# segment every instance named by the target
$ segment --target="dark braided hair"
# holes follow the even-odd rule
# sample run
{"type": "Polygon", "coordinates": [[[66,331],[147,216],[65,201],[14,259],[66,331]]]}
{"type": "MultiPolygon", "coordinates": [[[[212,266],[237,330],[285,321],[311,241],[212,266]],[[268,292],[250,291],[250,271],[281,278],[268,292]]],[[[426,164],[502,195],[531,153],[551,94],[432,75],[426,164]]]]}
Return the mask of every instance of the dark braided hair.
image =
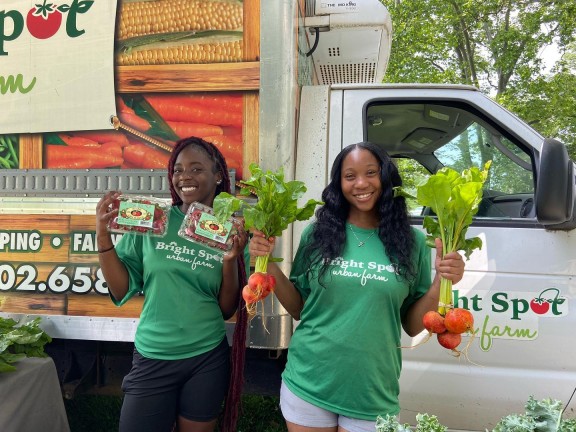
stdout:
{"type": "MultiPolygon", "coordinates": [[[[225,407],[220,428],[221,432],[235,432],[244,379],[244,368],[247,322],[247,314],[246,307],[243,297],[239,295],[236,317],[236,321],[231,352],[231,372],[230,383],[225,403],[225,407]]],[[[172,152],[168,166],[168,179],[173,205],[178,206],[182,204],[182,200],[177,194],[172,182],[175,162],[180,152],[187,146],[193,146],[204,152],[213,163],[213,173],[220,172],[222,181],[216,188],[215,196],[222,192],[231,193],[231,182],[226,162],[221,152],[212,144],[197,137],[191,137],[178,140],[172,152]]],[[[243,286],[247,284],[247,277],[244,256],[240,254],[237,264],[238,270],[239,294],[243,286]]]]}
{"type": "Polygon", "coordinates": [[[324,286],[321,280],[327,274],[330,261],[342,255],[346,239],[346,222],[348,217],[350,206],[342,191],[341,182],[342,165],[346,156],[354,150],[359,149],[370,151],[379,162],[382,193],[376,204],[378,212],[379,223],[378,234],[392,263],[398,267],[399,274],[410,282],[417,276],[412,259],[415,246],[415,238],[409,222],[407,207],[404,197],[394,197],[393,187],[403,185],[399,172],[386,151],[370,142],[359,142],[345,147],[337,156],[332,166],[330,182],[322,193],[323,206],[316,211],[316,218],[311,235],[311,240],[304,249],[303,254],[306,260],[310,261],[309,269],[317,265],[321,265],[319,276],[320,283],[324,286]]]}

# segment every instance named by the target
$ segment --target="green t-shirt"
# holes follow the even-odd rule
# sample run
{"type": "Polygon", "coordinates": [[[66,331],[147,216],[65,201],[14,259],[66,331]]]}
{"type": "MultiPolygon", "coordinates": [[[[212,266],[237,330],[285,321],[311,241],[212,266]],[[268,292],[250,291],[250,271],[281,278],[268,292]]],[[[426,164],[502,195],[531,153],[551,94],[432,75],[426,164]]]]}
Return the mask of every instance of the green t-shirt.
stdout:
{"type": "Polygon", "coordinates": [[[119,302],[112,297],[113,302],[120,306],[141,291],[144,295],[144,303],[135,338],[135,345],[140,354],[149,358],[168,360],[192,357],[206,352],[217,346],[225,336],[225,324],[218,301],[218,295],[221,287],[223,258],[221,254],[178,236],[178,231],[185,216],[178,207],[172,207],[169,219],[167,233],[164,237],[144,236],[126,232],[116,246],[116,252],[125,265],[130,275],[129,291],[123,300],[119,302]]]}
{"type": "Polygon", "coordinates": [[[307,277],[307,265],[302,256],[303,245],[308,243],[312,225],[305,229],[295,258],[290,278],[305,300],[300,322],[296,328],[289,346],[287,366],[282,376],[284,382],[293,393],[306,401],[329,411],[353,418],[375,421],[378,415],[397,415],[399,411],[399,380],[401,369],[401,319],[408,307],[429,289],[431,282],[431,253],[423,234],[415,229],[416,243],[414,257],[418,275],[412,286],[397,276],[377,234],[368,238],[373,231],[354,227],[359,239],[368,239],[363,247],[358,247],[358,240],[348,234],[342,258],[330,262],[329,276],[325,274],[324,287],[317,280],[318,268],[313,269],[316,276],[307,277]]]}

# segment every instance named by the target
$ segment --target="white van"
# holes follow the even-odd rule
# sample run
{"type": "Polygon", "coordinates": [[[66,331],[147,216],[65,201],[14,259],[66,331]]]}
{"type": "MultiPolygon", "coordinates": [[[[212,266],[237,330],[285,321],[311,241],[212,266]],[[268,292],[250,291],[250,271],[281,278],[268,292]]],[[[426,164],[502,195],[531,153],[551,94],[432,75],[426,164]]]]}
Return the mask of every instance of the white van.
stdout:
{"type": "MultiPolygon", "coordinates": [[[[343,146],[366,140],[384,147],[397,162],[403,177],[422,178],[446,166],[460,171],[471,166],[482,167],[486,161],[493,160],[481,205],[466,237],[480,236],[484,245],[467,260],[464,279],[454,287],[454,305],[474,312],[476,335],[466,357],[456,358],[434,340],[405,351],[401,385],[401,421],[415,424],[415,414],[425,412],[438,416],[440,422],[453,430],[478,431],[491,430],[503,415],[523,412],[528,397],[557,399],[568,405],[567,412],[574,414],[576,401],[570,399],[576,387],[576,344],[574,340],[576,297],[576,222],[574,218],[574,164],[569,159],[564,145],[554,140],[546,140],[526,124],[473,87],[438,85],[334,85],[303,88],[296,168],[296,176],[310,186],[307,197],[318,197],[327,181],[333,159],[343,146]],[[325,101],[323,110],[318,109],[318,101],[325,101]]],[[[412,217],[413,225],[422,228],[422,221],[429,209],[415,208],[412,217]]],[[[415,338],[404,337],[403,346],[417,345],[428,334],[424,332],[415,338]]],[[[294,240],[299,238],[300,225],[295,228],[294,240]]]]}

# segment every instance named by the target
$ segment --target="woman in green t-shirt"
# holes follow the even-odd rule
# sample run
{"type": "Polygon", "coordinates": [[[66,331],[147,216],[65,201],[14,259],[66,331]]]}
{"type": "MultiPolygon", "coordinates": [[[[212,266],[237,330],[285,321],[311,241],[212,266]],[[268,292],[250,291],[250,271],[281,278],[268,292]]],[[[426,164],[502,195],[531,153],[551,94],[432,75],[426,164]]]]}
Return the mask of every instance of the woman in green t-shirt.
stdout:
{"type": "MultiPolygon", "coordinates": [[[[462,257],[455,252],[442,257],[442,242],[436,239],[435,278],[431,278],[431,254],[422,232],[411,227],[404,197],[394,197],[393,188],[402,184],[398,170],[386,152],[373,144],[364,142],[345,147],[336,158],[331,171],[331,181],[322,193],[323,206],[316,211],[316,220],[304,230],[289,278],[284,275],[276,264],[269,263],[268,270],[277,280],[275,292],[280,302],[295,319],[300,320],[290,343],[286,368],[282,375],[281,408],[290,432],[374,432],[377,415],[399,415],[399,380],[401,368],[401,328],[412,337],[423,331],[422,318],[427,311],[436,309],[439,301],[440,275],[457,283],[463,277],[464,265],[462,257]]],[[[250,255],[257,256],[271,253],[275,244],[275,238],[266,239],[261,232],[255,231],[249,246],[250,255]]]]}
{"type": "Polygon", "coordinates": [[[172,200],[166,232],[162,237],[125,233],[115,246],[107,228],[109,221],[119,213],[112,205],[119,194],[116,190],[108,193],[98,202],[96,231],[100,263],[113,303],[122,305],[135,295],[144,293],[144,302],[136,334],[132,369],[122,382],[124,397],[120,419],[120,432],[170,432],[176,424],[178,432],[213,432],[226,395],[226,411],[220,430],[234,432],[241,387],[246,329],[245,306],[239,293],[246,280],[244,252],[248,235],[240,225],[231,250],[223,254],[179,236],[178,232],[191,203],[198,202],[212,208],[214,197],[222,191],[230,192],[231,186],[226,163],[220,151],[213,145],[198,138],[187,138],[178,142],[172,151],[168,166],[168,179],[172,200]],[[225,321],[238,311],[230,365],[230,350],[226,336],[225,321]]]}

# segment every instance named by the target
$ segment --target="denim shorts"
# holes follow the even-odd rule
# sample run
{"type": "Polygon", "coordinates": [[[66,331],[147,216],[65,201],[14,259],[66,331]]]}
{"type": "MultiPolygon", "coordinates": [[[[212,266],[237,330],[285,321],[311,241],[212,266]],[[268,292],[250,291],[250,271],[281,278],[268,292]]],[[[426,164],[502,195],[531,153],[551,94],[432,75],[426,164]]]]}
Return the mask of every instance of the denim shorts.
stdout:
{"type": "Polygon", "coordinates": [[[349,432],[374,432],[376,429],[376,421],[370,421],[355,419],[334,413],[318,407],[303,400],[290,391],[282,381],[280,392],[280,405],[282,413],[286,421],[302,426],[309,427],[326,428],[339,426],[349,432]]]}

